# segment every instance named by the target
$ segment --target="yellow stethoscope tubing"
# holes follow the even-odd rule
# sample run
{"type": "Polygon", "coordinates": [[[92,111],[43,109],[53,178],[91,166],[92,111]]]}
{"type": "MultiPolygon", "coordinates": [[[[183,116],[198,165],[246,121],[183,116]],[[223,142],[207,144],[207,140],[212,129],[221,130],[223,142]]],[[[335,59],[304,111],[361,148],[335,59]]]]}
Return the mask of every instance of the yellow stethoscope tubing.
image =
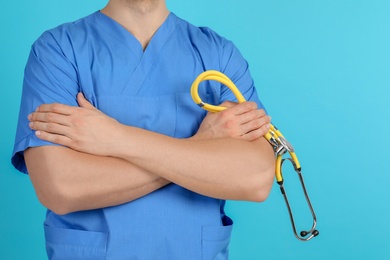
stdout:
{"type": "MultiPolygon", "coordinates": [[[[192,98],[197,105],[210,112],[220,112],[228,108],[227,107],[211,105],[202,101],[202,99],[200,98],[198,89],[200,84],[202,81],[211,80],[216,81],[221,83],[230,89],[237,99],[239,103],[245,102],[246,100],[235,84],[224,74],[218,71],[214,70],[207,70],[202,73],[196,78],[192,84],[190,93],[192,98]]],[[[281,169],[282,161],[282,155],[277,155],[276,162],[275,176],[278,183],[282,182],[283,178],[281,169]]],[[[270,131],[264,137],[269,141],[274,138],[278,139],[280,137],[284,138],[283,134],[275,127],[270,123],[270,131]]],[[[295,167],[299,169],[300,168],[300,164],[297,157],[294,152],[288,151],[291,157],[295,164],[295,167]]]]}
{"type": "MultiPolygon", "coordinates": [[[[275,176],[285,200],[288,210],[293,229],[294,234],[296,238],[302,241],[308,241],[319,234],[318,230],[315,229],[316,225],[316,216],[307,193],[301,172],[301,167],[297,157],[292,147],[277,128],[270,123],[270,131],[264,136],[274,147],[277,154],[276,159],[275,176]],[[292,164],[299,176],[304,193],[313,217],[313,223],[312,228],[308,231],[301,231],[299,236],[298,235],[290,205],[283,184],[282,168],[283,162],[287,159],[282,159],[283,155],[286,151],[290,154],[291,158],[287,158],[292,164]]],[[[221,106],[216,106],[205,103],[202,101],[198,93],[198,88],[200,83],[205,80],[212,80],[220,82],[230,89],[236,97],[239,103],[245,102],[246,100],[233,82],[224,74],[218,71],[210,70],[211,71],[206,71],[200,74],[193,83],[191,87],[191,95],[195,103],[204,109],[211,112],[219,112],[228,108],[221,106]]]]}
{"type": "Polygon", "coordinates": [[[203,102],[200,97],[198,90],[199,84],[203,81],[209,80],[213,80],[219,82],[223,84],[231,90],[237,99],[238,102],[241,103],[246,101],[244,97],[233,82],[224,74],[218,71],[213,70],[209,70],[202,73],[196,78],[191,87],[191,95],[195,103],[197,104],[206,110],[212,112],[220,112],[226,109],[226,107],[220,106],[211,105],[203,102]]]}

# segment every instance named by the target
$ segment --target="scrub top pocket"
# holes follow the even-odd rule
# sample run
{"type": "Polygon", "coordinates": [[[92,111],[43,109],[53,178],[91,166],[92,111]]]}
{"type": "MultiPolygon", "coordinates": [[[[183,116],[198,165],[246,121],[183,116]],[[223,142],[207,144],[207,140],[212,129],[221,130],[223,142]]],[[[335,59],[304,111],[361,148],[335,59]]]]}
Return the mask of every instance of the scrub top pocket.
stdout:
{"type": "Polygon", "coordinates": [[[228,260],[228,249],[229,245],[233,226],[233,222],[229,219],[228,225],[224,226],[202,226],[202,260],[228,260]]]}
{"type": "Polygon", "coordinates": [[[101,260],[106,259],[107,244],[108,238],[108,233],[100,232],[79,230],[59,228],[52,227],[45,225],[44,227],[46,242],[46,248],[49,260],[101,260]]]}

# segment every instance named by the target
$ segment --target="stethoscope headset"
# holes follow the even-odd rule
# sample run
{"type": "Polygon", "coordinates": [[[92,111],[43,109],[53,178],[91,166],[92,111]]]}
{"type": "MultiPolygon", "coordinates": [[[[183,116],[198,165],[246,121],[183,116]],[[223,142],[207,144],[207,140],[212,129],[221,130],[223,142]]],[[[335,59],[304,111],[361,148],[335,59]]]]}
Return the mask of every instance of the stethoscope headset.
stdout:
{"type": "MultiPolygon", "coordinates": [[[[301,172],[301,167],[293,147],[286,139],[280,131],[272,124],[270,124],[270,131],[264,136],[273,147],[276,155],[276,165],[275,174],[276,180],[280,187],[281,192],[284,198],[289,214],[294,234],[296,238],[302,241],[308,241],[317,236],[319,232],[316,228],[317,223],[316,216],[309,198],[301,172]],[[307,203],[312,215],[313,220],[312,227],[307,231],[302,231],[298,234],[291,208],[284,186],[284,181],[282,173],[282,166],[286,160],[290,162],[298,175],[307,203]],[[290,158],[282,158],[287,152],[290,156],[290,158]]],[[[196,78],[191,87],[191,95],[194,102],[202,108],[210,112],[219,112],[227,109],[227,107],[211,105],[202,101],[199,95],[198,90],[199,85],[202,81],[211,80],[216,81],[221,83],[230,89],[236,97],[238,102],[241,103],[246,101],[245,99],[234,83],[224,74],[218,71],[213,70],[209,70],[202,73],[196,78]]]]}

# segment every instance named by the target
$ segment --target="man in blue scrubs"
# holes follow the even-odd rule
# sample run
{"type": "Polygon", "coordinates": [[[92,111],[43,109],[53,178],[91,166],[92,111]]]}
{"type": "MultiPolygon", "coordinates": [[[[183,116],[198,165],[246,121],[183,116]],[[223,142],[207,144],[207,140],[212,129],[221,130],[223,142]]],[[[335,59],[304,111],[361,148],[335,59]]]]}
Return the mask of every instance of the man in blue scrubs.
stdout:
{"type": "Polygon", "coordinates": [[[167,10],[165,0],[110,0],[105,8],[73,23],[67,23],[44,33],[34,44],[26,67],[19,123],[12,162],[17,169],[29,174],[39,199],[48,209],[44,224],[47,252],[50,259],[227,259],[232,223],[224,211],[225,200],[264,201],[271,189],[274,173],[274,155],[271,147],[263,137],[269,126],[269,118],[265,113],[258,98],[246,62],[233,44],[210,29],[195,27],[167,10]],[[226,87],[216,82],[206,82],[200,88],[200,94],[205,102],[229,106],[227,110],[214,114],[205,112],[192,102],[189,91],[192,82],[199,73],[210,69],[219,70],[232,79],[249,102],[238,104],[226,102],[235,98],[226,87]]]}

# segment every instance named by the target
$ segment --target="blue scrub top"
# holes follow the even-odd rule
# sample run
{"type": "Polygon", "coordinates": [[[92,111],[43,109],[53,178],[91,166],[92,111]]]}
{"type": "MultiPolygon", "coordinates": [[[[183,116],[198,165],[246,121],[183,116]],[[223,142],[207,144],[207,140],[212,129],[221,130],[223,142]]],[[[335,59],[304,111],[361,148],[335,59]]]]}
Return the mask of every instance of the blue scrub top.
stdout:
{"type": "MultiPolygon", "coordinates": [[[[27,173],[23,152],[27,147],[54,145],[38,139],[28,127],[27,115],[41,104],[57,102],[77,106],[76,95],[81,91],[90,102],[100,110],[124,124],[143,128],[177,138],[186,138],[195,134],[206,113],[192,101],[189,91],[193,80],[204,70],[218,70],[230,77],[240,89],[247,100],[255,101],[261,107],[247,64],[233,43],[220,36],[208,28],[195,27],[171,13],[155,34],[145,51],[135,37],[115,21],[98,11],[75,22],[65,24],[44,33],[34,44],[26,67],[19,120],[12,162],[18,170],[27,173]]],[[[175,184],[171,184],[135,201],[113,207],[58,215],[48,210],[44,225],[47,250],[50,259],[186,259],[227,259],[232,222],[224,213],[224,201],[200,195],[175,184]]],[[[224,86],[217,82],[210,81],[201,83],[199,90],[201,98],[207,103],[218,104],[226,100],[235,100],[233,94],[224,86]]]]}

